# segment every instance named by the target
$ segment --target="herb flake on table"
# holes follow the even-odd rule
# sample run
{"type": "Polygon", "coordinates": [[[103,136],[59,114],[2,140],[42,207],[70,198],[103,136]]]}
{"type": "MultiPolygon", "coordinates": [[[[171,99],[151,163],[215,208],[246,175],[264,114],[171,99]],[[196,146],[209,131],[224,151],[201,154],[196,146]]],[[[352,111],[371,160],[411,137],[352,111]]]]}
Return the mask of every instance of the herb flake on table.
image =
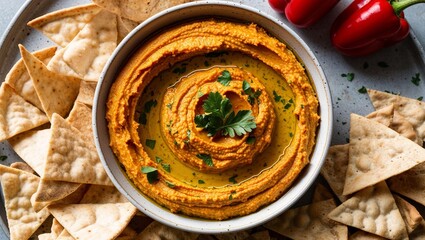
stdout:
{"type": "Polygon", "coordinates": [[[351,82],[352,81],[354,80],[355,74],[351,72],[352,73],[345,73],[341,74],[341,77],[343,77],[347,79],[347,80],[351,82]]]}
{"type": "Polygon", "coordinates": [[[367,88],[364,86],[362,86],[359,90],[358,88],[358,92],[362,94],[366,94],[367,92],[367,88]]]}
{"type": "Polygon", "coordinates": [[[421,82],[420,73],[416,73],[415,76],[414,75],[411,79],[411,81],[414,85],[419,86],[420,80],[421,82]]]}
{"type": "Polygon", "coordinates": [[[389,66],[386,62],[382,61],[380,61],[380,63],[379,61],[377,65],[382,68],[388,68],[389,66]]]}
{"type": "Polygon", "coordinates": [[[8,157],[4,155],[1,155],[0,157],[0,161],[4,161],[7,160],[8,157]]]}

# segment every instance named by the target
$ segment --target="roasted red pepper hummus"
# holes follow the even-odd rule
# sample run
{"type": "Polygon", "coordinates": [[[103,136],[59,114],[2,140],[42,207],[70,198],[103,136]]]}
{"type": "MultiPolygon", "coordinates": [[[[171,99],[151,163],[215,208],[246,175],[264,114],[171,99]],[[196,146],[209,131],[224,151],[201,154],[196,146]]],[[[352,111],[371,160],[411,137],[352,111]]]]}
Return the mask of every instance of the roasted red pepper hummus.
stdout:
{"type": "Polygon", "coordinates": [[[315,141],[315,136],[319,118],[317,98],[303,66],[285,44],[270,36],[255,24],[242,24],[219,20],[205,20],[178,25],[155,36],[137,50],[120,72],[110,91],[107,107],[107,116],[111,146],[117,158],[123,165],[129,177],[140,190],[159,204],[177,213],[211,219],[221,220],[249,214],[274,201],[284,193],[308,163],[315,141]]]}

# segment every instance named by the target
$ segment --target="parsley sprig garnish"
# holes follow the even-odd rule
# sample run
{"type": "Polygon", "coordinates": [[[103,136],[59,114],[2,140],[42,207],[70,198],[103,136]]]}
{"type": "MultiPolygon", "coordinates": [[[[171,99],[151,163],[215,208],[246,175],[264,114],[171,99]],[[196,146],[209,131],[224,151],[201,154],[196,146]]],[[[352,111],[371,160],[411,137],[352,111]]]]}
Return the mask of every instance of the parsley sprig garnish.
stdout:
{"type": "Polygon", "coordinates": [[[202,106],[205,112],[205,114],[196,115],[194,120],[197,127],[202,128],[208,132],[208,136],[213,136],[220,134],[223,136],[227,136],[233,137],[236,135],[241,136],[251,131],[256,128],[256,124],[254,121],[254,117],[251,110],[241,110],[236,113],[232,110],[232,105],[230,101],[227,97],[223,97],[219,92],[210,92],[207,98],[204,102],[202,106]]]}

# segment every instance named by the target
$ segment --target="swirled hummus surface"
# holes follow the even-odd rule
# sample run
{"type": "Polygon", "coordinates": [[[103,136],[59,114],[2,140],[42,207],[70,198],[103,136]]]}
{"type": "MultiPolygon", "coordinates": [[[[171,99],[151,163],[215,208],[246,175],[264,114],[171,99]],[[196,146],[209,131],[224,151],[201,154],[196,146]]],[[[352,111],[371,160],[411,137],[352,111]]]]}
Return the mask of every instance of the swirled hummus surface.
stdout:
{"type": "Polygon", "coordinates": [[[124,168],[128,176],[141,191],[159,204],[177,213],[211,219],[221,220],[249,214],[271,203],[284,194],[307,164],[315,142],[315,134],[319,119],[317,98],[304,68],[287,46],[254,24],[245,24],[219,20],[207,20],[181,24],[160,33],[141,45],[121,70],[111,88],[107,104],[107,116],[111,147],[124,168]]]}

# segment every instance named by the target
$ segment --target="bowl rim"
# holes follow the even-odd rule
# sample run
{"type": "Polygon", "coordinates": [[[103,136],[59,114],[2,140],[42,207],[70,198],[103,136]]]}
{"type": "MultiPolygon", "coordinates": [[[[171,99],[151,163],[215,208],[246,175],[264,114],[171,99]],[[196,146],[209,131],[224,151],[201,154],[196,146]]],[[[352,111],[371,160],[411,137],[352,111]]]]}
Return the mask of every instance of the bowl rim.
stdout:
{"type": "MultiPolygon", "coordinates": [[[[279,215],[289,208],[306,193],[318,176],[331,142],[333,124],[332,101],[325,75],[318,61],[313,52],[301,38],[294,31],[281,21],[258,9],[240,3],[220,0],[198,1],[181,4],[157,13],[140,24],[126,36],[116,48],[107,62],[100,76],[95,92],[92,112],[93,128],[96,148],[100,159],[110,179],[121,193],[134,205],[145,214],[155,220],[172,227],[191,232],[215,234],[238,231],[254,227],[264,223],[279,215]],[[319,159],[306,166],[289,189],[279,198],[270,204],[261,208],[255,212],[244,216],[221,221],[207,220],[173,213],[155,203],[139,191],[128,178],[123,170],[118,171],[119,165],[114,155],[112,160],[107,158],[103,151],[112,152],[109,145],[109,133],[101,143],[102,125],[106,123],[105,114],[99,114],[105,107],[107,101],[101,101],[103,90],[103,96],[108,95],[110,87],[105,87],[105,82],[111,86],[120,68],[112,68],[117,65],[122,67],[122,63],[116,63],[118,58],[129,41],[143,42],[150,36],[137,40],[131,40],[136,37],[138,32],[149,26],[162,17],[180,11],[188,11],[193,8],[212,7],[232,7],[240,11],[250,13],[278,25],[280,29],[287,32],[300,46],[305,53],[316,74],[316,78],[310,77],[320,103],[320,123],[316,137],[316,145],[309,159],[319,159]],[[125,178],[125,183],[121,180],[125,178]]],[[[130,53],[123,59],[127,59],[135,52],[131,50],[125,50],[130,53]]],[[[299,53],[289,45],[299,59],[299,53]]],[[[175,24],[175,22],[169,22],[167,26],[175,24]]],[[[306,59],[302,59],[304,63],[306,59]]]]}

